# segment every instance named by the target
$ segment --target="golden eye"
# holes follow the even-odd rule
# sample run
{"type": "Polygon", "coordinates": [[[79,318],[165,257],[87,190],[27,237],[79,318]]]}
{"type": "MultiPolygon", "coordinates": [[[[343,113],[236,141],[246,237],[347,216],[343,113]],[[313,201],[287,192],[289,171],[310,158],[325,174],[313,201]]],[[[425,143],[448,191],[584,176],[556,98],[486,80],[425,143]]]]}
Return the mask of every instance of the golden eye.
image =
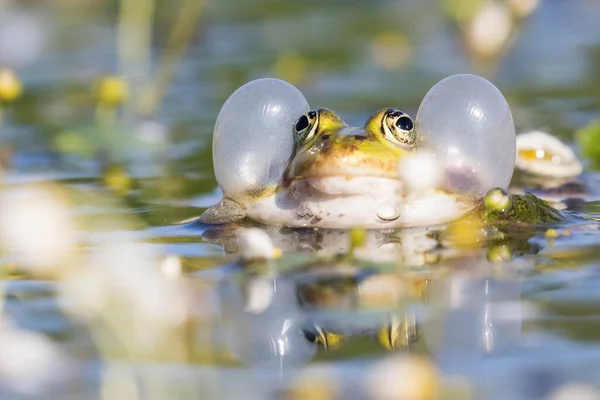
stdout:
{"type": "Polygon", "coordinates": [[[315,134],[317,130],[318,123],[319,117],[319,113],[315,111],[309,111],[309,112],[301,116],[294,125],[295,137],[296,144],[300,144],[310,140],[315,134]]]}
{"type": "Polygon", "coordinates": [[[414,122],[410,116],[399,110],[391,108],[387,110],[383,117],[382,126],[382,132],[386,139],[397,145],[411,148],[415,146],[416,140],[416,131],[414,122]]]}

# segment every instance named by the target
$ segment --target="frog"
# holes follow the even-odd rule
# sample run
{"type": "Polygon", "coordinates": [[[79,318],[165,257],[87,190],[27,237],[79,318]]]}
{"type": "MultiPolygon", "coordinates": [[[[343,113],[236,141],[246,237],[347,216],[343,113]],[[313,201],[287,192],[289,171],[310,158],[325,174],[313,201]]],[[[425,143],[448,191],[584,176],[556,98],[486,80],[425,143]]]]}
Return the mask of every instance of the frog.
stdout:
{"type": "Polygon", "coordinates": [[[480,199],[470,197],[442,187],[435,187],[417,196],[409,196],[402,178],[399,162],[417,152],[418,126],[410,115],[396,108],[388,107],[379,110],[370,116],[362,126],[350,126],[335,112],[327,108],[319,108],[308,112],[299,117],[293,126],[294,150],[278,185],[247,190],[242,197],[233,199],[226,196],[217,204],[209,208],[200,216],[199,221],[206,224],[219,224],[235,222],[247,218],[263,224],[286,226],[292,228],[312,227],[344,229],[360,226],[366,229],[391,229],[419,225],[423,226],[448,222],[476,207],[480,199]]]}

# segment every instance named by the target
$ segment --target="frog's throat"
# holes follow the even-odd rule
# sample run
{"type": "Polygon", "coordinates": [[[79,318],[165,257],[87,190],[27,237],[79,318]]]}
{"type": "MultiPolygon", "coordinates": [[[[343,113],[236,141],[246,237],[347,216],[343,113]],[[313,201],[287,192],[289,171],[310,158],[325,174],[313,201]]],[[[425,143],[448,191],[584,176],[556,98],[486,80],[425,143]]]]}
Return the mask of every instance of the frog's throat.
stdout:
{"type": "MultiPolygon", "coordinates": [[[[403,196],[400,191],[392,190],[385,194],[380,187],[378,191],[369,192],[364,189],[354,191],[351,185],[339,186],[344,189],[343,193],[336,192],[335,185],[327,187],[327,192],[321,191],[310,182],[298,181],[288,188],[280,188],[274,195],[255,199],[246,204],[246,213],[248,217],[258,222],[271,225],[280,225],[294,228],[303,227],[319,227],[337,229],[349,229],[355,227],[363,227],[367,229],[390,229],[411,226],[422,226],[442,224],[457,218],[475,207],[476,202],[461,198],[440,190],[433,190],[415,197],[403,196]],[[307,185],[297,188],[297,184],[307,185]]],[[[377,188],[377,182],[371,183],[377,188]]]]}

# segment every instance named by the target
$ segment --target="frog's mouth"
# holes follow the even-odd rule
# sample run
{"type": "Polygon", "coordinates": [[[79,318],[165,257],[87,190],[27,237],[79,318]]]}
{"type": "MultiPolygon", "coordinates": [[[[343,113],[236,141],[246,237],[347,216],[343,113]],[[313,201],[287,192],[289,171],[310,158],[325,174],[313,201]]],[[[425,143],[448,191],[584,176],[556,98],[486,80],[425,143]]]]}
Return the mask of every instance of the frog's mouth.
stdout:
{"type": "Polygon", "coordinates": [[[398,158],[394,157],[379,158],[375,158],[355,153],[355,154],[326,157],[320,154],[313,156],[309,155],[296,157],[291,164],[288,176],[291,180],[306,179],[341,178],[347,179],[364,178],[384,178],[392,180],[398,180],[397,166],[398,158]]]}
{"type": "Polygon", "coordinates": [[[401,184],[397,170],[398,157],[384,153],[377,157],[344,147],[340,148],[335,152],[329,152],[326,146],[316,152],[309,151],[295,157],[290,166],[287,176],[289,182],[296,186],[303,186],[307,189],[316,191],[321,194],[334,195],[364,195],[396,192],[401,189],[401,184]]]}

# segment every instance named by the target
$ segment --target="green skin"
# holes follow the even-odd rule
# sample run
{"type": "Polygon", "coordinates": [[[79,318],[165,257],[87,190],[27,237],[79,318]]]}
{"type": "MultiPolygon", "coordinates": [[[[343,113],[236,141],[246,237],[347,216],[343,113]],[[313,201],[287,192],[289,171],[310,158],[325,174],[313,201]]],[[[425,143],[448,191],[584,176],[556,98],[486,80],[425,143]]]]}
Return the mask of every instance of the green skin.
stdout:
{"type": "Polygon", "coordinates": [[[568,219],[567,215],[554,208],[547,202],[530,193],[522,194],[509,194],[500,189],[493,189],[487,193],[481,206],[473,211],[479,214],[485,223],[494,225],[502,223],[509,223],[523,225],[528,225],[549,224],[562,222],[568,219]]]}

